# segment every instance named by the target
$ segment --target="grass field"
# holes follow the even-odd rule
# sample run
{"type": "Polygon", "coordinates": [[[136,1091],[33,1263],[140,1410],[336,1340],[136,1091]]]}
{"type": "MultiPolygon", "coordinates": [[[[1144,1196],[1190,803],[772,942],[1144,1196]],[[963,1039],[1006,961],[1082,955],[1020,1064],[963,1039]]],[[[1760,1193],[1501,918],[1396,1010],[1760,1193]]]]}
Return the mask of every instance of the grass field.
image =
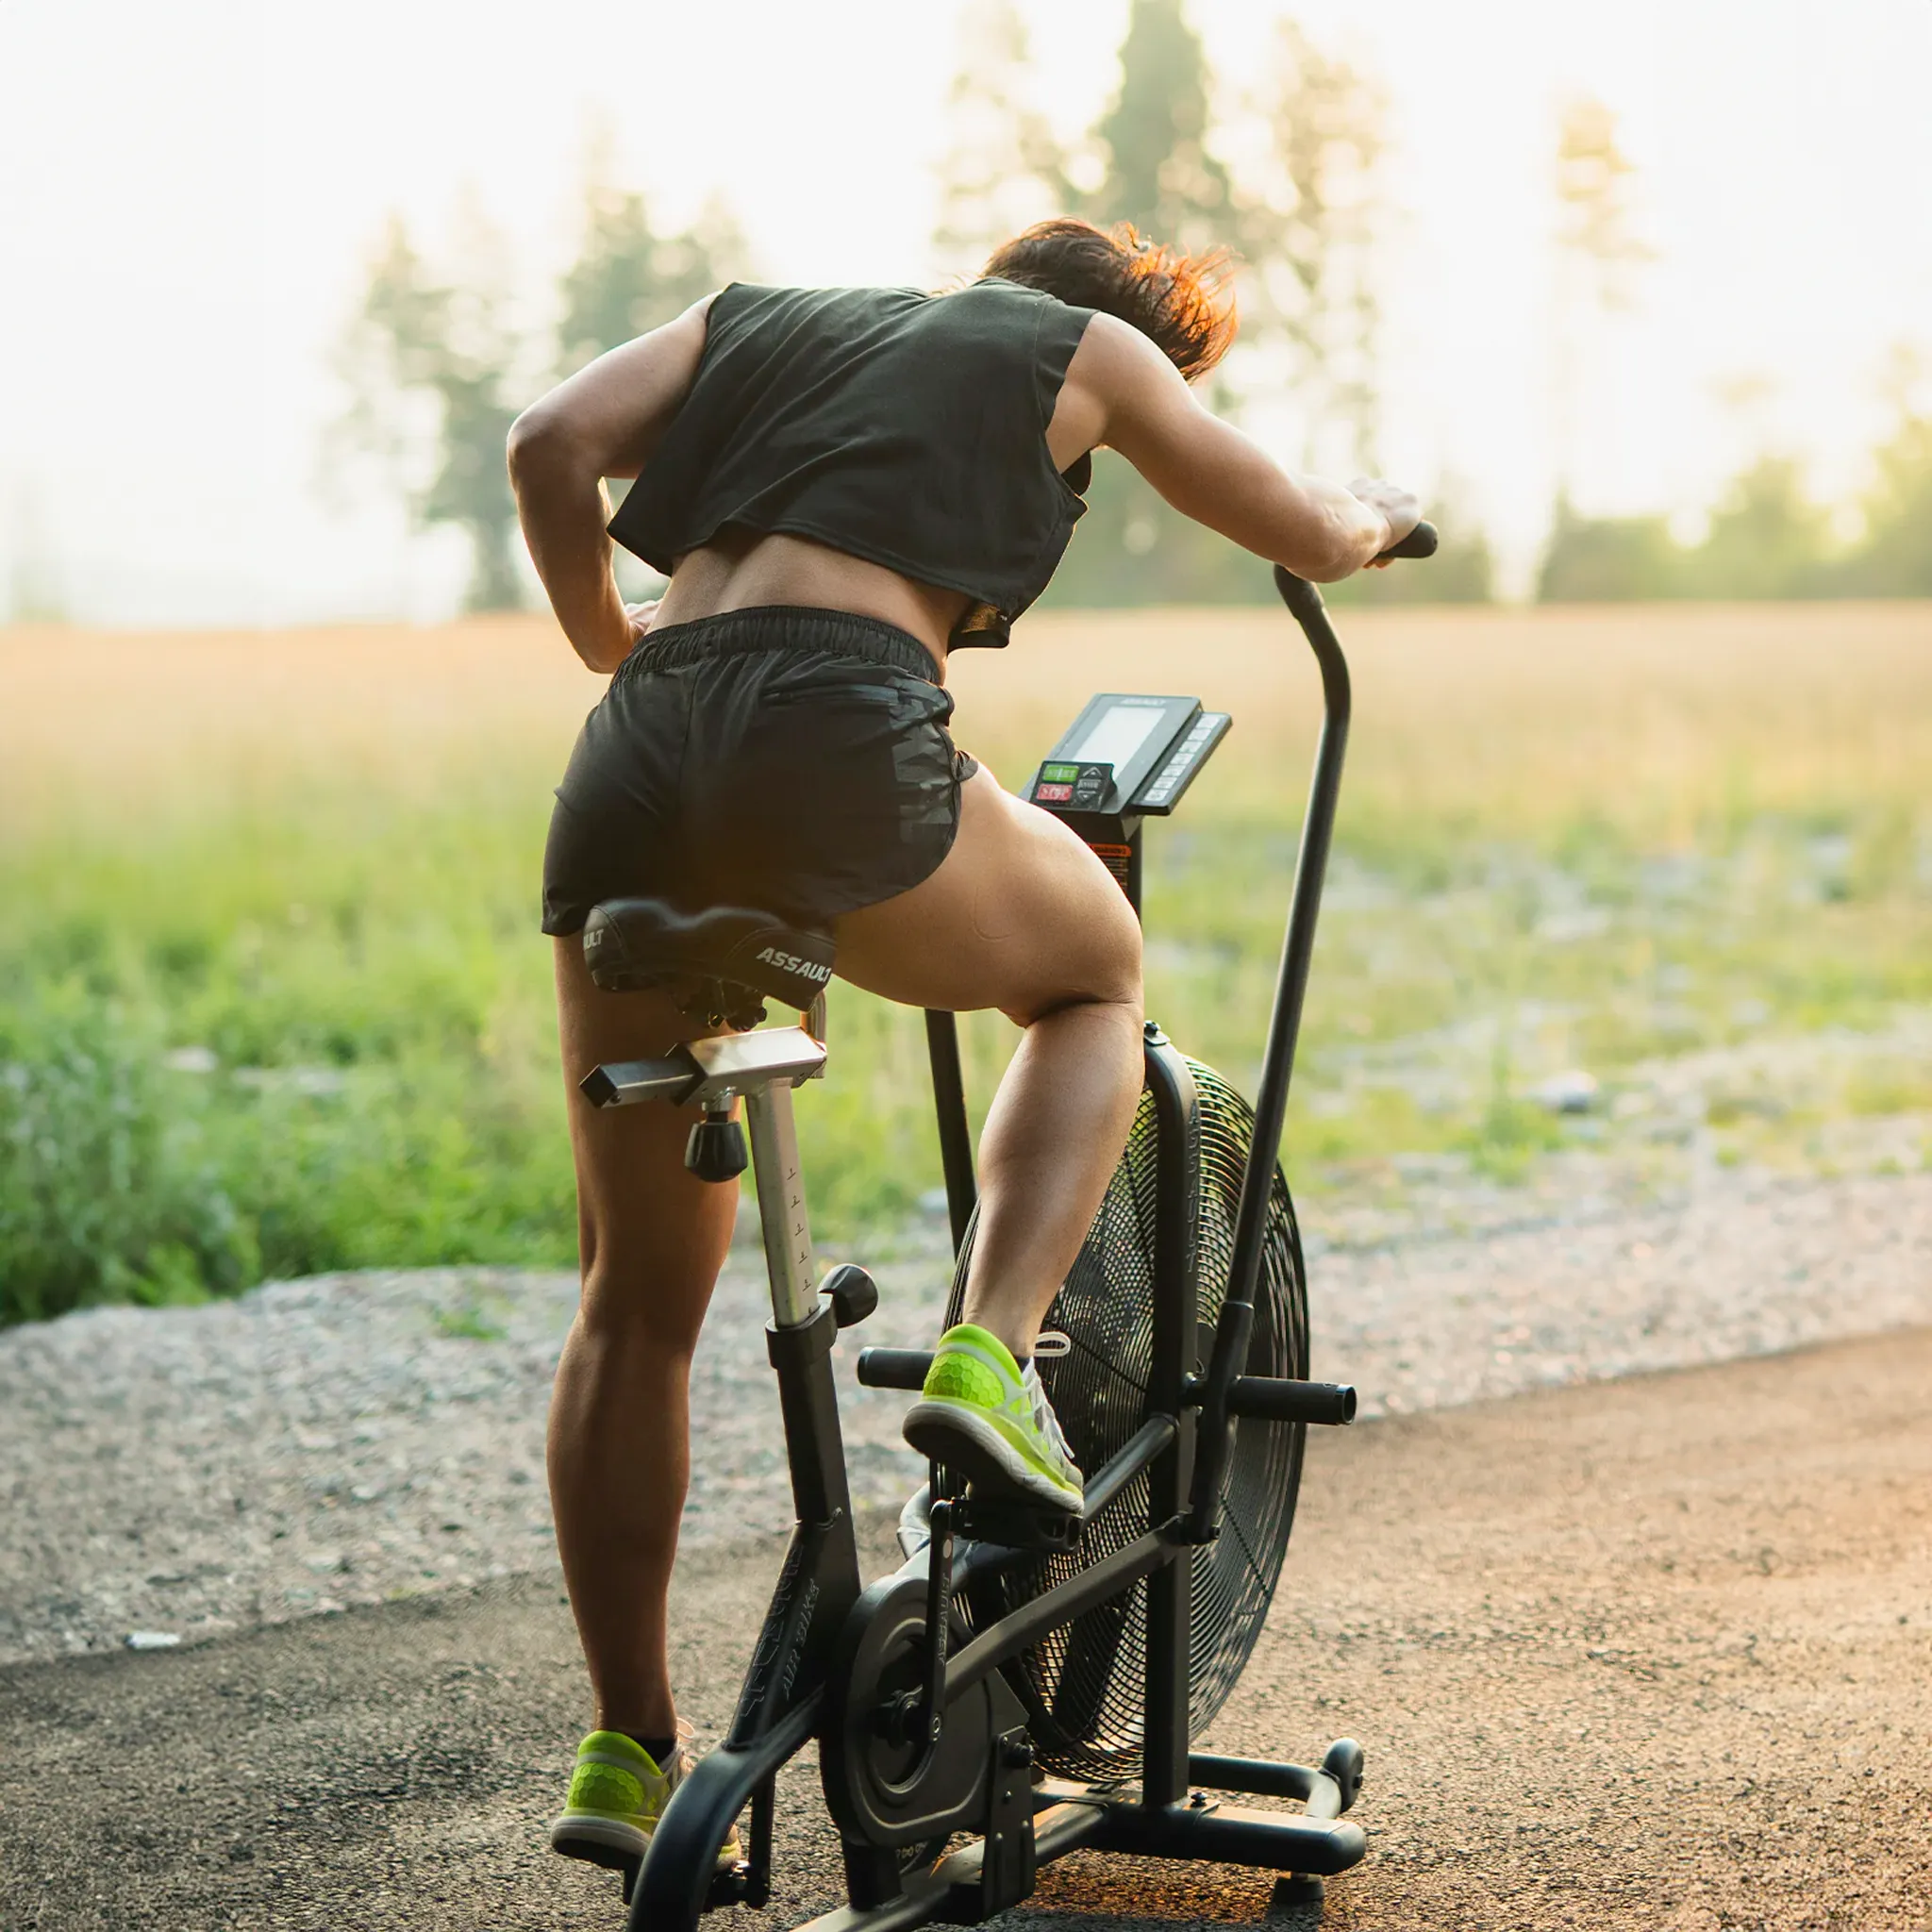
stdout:
{"type": "MultiPolygon", "coordinates": [[[[158,637],[0,631],[0,1320],[106,1298],[174,1299],[318,1268],[468,1259],[566,1261],[574,1228],[535,885],[551,787],[597,685],[534,618],[434,628],[158,637]]],[[[1924,1161],[1932,1081],[1932,606],[1350,613],[1357,716],[1288,1145],[1296,1191],[1316,1229],[1340,1240],[1674,1185],[1698,1159],[1814,1168],[1924,1161]]],[[[1236,714],[1236,729],[1175,820],[1148,827],[1149,1008],[1189,1049],[1245,1080],[1257,1057],[1319,703],[1312,664],[1285,617],[1234,610],[1031,619],[1013,650],[958,660],[957,736],[1013,786],[1092,689],[1188,690],[1236,714]]],[[[800,1104],[818,1219],[835,1240],[902,1222],[938,1182],[917,1017],[835,993],[832,1076],[800,1104]]],[[[1003,1021],[968,1026],[969,1084],[983,1103],[1010,1042],[1003,1021]]]]}

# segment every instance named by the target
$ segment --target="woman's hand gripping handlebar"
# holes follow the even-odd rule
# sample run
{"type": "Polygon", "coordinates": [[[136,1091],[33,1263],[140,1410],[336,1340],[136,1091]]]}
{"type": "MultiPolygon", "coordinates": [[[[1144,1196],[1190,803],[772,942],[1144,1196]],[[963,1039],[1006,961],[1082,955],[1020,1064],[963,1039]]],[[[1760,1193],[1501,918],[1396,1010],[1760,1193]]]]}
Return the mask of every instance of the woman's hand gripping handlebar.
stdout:
{"type": "MultiPolygon", "coordinates": [[[[1398,559],[1422,559],[1435,555],[1440,538],[1435,525],[1421,520],[1409,532],[1379,555],[1368,567],[1380,567],[1398,559]]],[[[1278,564],[1274,573],[1278,592],[1307,629],[1310,612],[1323,608],[1320,593],[1312,584],[1278,564]]]]}

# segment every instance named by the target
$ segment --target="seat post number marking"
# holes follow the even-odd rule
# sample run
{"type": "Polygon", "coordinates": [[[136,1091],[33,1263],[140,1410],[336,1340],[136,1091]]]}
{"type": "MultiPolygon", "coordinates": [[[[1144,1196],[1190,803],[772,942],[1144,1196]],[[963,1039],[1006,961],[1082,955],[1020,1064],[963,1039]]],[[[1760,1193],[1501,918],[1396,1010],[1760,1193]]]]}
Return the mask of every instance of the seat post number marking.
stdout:
{"type": "Polygon", "coordinates": [[[771,1280],[774,1322],[780,1326],[793,1326],[808,1319],[817,1307],[816,1279],[790,1086],[776,1083],[747,1095],[746,1110],[761,1232],[771,1280]]]}

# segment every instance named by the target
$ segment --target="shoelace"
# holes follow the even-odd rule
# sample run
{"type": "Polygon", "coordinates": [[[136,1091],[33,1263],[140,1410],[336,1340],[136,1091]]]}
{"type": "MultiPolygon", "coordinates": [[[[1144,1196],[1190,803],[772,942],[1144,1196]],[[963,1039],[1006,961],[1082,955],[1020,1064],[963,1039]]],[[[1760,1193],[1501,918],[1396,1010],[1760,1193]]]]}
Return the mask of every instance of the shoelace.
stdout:
{"type": "Polygon", "coordinates": [[[1073,1466],[1074,1458],[1036,1370],[1030,1363],[1022,1375],[1021,1388],[1030,1400],[1033,1425],[1054,1448],[1065,1463],[1073,1466]]]}

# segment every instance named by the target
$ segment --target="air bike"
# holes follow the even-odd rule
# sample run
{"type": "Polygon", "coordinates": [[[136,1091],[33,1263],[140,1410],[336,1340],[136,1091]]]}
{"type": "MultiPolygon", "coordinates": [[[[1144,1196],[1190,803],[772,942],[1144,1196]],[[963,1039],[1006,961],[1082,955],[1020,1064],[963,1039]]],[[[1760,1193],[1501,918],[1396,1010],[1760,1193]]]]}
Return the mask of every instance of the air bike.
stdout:
{"type": "MultiPolygon", "coordinates": [[[[825,1800],[841,1840],[849,1904],[809,1923],[819,1932],[979,1923],[1028,1897],[1040,1865],[1078,1848],[1249,1866],[1289,1874],[1282,1896],[1307,1898],[1366,1851],[1350,1810],[1363,1774],[1360,1746],[1337,1740],[1317,1767],[1204,1754],[1190,1748],[1227,1700],[1259,1635],[1291,1535],[1307,1426],[1350,1422],[1355,1391],[1310,1381],[1303,1258],[1289,1192],[1276,1161],[1351,711],[1347,666],[1318,590],[1277,568],[1275,585],[1317,656],[1325,705],[1258,1093],[1252,1108],[1226,1081],[1146,1026],[1145,1088],[1124,1153],[1076,1264],[1048,1314],[1036,1359],[1087,1486],[1078,1519],[981,1507],[941,1466],[901,1513],[902,1568],[861,1584],[832,1370],[834,1335],[873,1312],[877,1291],[860,1267],[814,1270],[791,1091],[825,1069],[823,990],[833,961],[832,940],[746,908],[681,911],[657,901],[610,901],[593,911],[584,940],[593,977],[610,991],[669,986],[709,1032],[660,1059],[598,1066],[581,1083],[596,1105],[667,1100],[694,1109],[687,1166],[722,1182],[747,1165],[732,1101],[743,1099],[774,1308],[767,1344],[778,1385],[797,1521],[729,1733],[673,1793],[642,1864],[622,1868],[632,1932],[691,1928],[708,1907],[770,1900],[775,1773],[816,1739],[825,1800]],[[747,1857],[721,1869],[719,1848],[748,1805],[747,1857]],[[760,1028],[767,997],[794,1007],[804,1024],[760,1028]],[[1298,1801],[1300,1811],[1242,1808],[1223,1792],[1298,1801]]],[[[1106,693],[1092,699],[1040,768],[1027,795],[1062,817],[1102,856],[1140,912],[1141,824],[1172,812],[1232,721],[1188,697],[1106,693]]],[[[957,1264],[948,1323],[958,1319],[975,1222],[974,1163],[954,1015],[928,1011],[927,1033],[957,1264]]],[[[917,1392],[929,1355],[871,1348],[857,1357],[861,1384],[917,1392]]],[[[1392,554],[1431,555],[1436,532],[1424,524],[1392,554]]]]}

